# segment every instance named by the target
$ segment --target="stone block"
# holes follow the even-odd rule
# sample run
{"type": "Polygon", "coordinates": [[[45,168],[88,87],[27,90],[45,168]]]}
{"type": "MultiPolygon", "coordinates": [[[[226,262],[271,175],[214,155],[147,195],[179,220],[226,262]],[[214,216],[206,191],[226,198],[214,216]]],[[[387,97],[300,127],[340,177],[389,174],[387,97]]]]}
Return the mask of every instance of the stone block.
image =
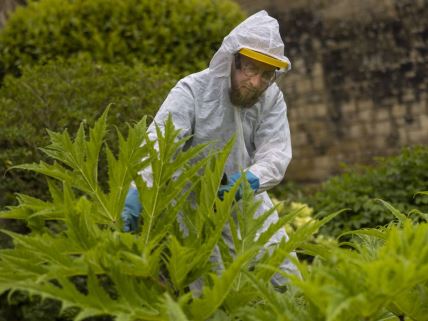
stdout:
{"type": "Polygon", "coordinates": [[[416,99],[415,94],[413,90],[414,89],[407,89],[404,93],[402,98],[404,102],[410,103],[408,102],[414,102],[416,99]]]}
{"type": "Polygon", "coordinates": [[[312,91],[311,80],[307,77],[301,77],[301,78],[298,84],[298,88],[301,93],[306,96],[307,95],[312,91]]]}
{"type": "Polygon", "coordinates": [[[427,133],[428,135],[428,116],[427,114],[423,114],[418,117],[418,118],[420,126],[423,129],[421,130],[425,130],[427,133]]]}
{"type": "Polygon", "coordinates": [[[405,118],[403,117],[395,117],[394,120],[395,123],[398,127],[407,126],[407,123],[405,118]]]}
{"type": "Polygon", "coordinates": [[[375,131],[377,135],[380,135],[385,136],[389,135],[392,129],[392,125],[390,121],[379,121],[381,122],[376,122],[375,127],[376,128],[375,131]]]}
{"type": "Polygon", "coordinates": [[[291,126],[295,125],[299,120],[299,109],[297,108],[290,108],[288,109],[287,110],[287,115],[290,125],[291,126]]]}
{"type": "Polygon", "coordinates": [[[402,146],[407,145],[409,142],[408,134],[408,130],[404,127],[398,127],[398,134],[399,144],[402,146]]]}
{"type": "Polygon", "coordinates": [[[382,109],[375,110],[374,114],[377,121],[382,121],[389,120],[390,118],[390,110],[385,108],[380,108],[382,109]]]}
{"type": "Polygon", "coordinates": [[[293,159],[299,161],[302,159],[313,159],[316,155],[315,149],[311,146],[307,144],[302,146],[303,145],[300,145],[294,144],[293,139],[292,137],[293,151],[293,159]]]}
{"type": "Polygon", "coordinates": [[[324,138],[328,137],[332,134],[330,130],[329,125],[328,123],[322,120],[312,121],[310,126],[311,127],[309,127],[312,135],[316,135],[319,138],[324,138]]]}
{"type": "Polygon", "coordinates": [[[425,130],[420,129],[422,130],[409,130],[408,133],[409,143],[412,144],[428,144],[428,132],[425,128],[425,130]]]}
{"type": "Polygon", "coordinates": [[[318,168],[320,168],[329,169],[331,164],[331,158],[327,156],[320,156],[315,158],[315,163],[318,168]]]}
{"type": "Polygon", "coordinates": [[[315,63],[313,66],[313,68],[312,73],[314,77],[319,77],[321,80],[323,77],[323,68],[321,63],[315,63]]]}
{"type": "Polygon", "coordinates": [[[373,146],[378,150],[382,150],[388,145],[387,140],[387,136],[379,135],[372,138],[373,146]]]}
{"type": "Polygon", "coordinates": [[[313,106],[315,107],[314,108],[316,117],[321,118],[327,117],[328,114],[328,110],[327,105],[323,104],[317,104],[313,106]]]}
{"type": "Polygon", "coordinates": [[[320,75],[316,75],[311,78],[311,89],[315,91],[324,91],[325,89],[324,84],[324,80],[322,76],[320,75]]]}
{"type": "Polygon", "coordinates": [[[308,96],[308,102],[311,104],[321,104],[319,103],[323,102],[323,95],[317,90],[313,90],[308,96]]]}
{"type": "Polygon", "coordinates": [[[363,111],[372,110],[373,110],[374,104],[373,106],[373,101],[369,100],[358,100],[358,102],[356,104],[357,112],[359,113],[363,111]]]}
{"type": "Polygon", "coordinates": [[[304,132],[300,132],[298,133],[293,135],[292,138],[292,143],[296,145],[303,145],[308,143],[307,136],[304,132]]]}
{"type": "Polygon", "coordinates": [[[346,131],[349,137],[353,139],[360,138],[364,137],[366,134],[365,126],[361,126],[363,125],[357,123],[348,127],[348,130],[346,131]]]}
{"type": "Polygon", "coordinates": [[[371,109],[364,109],[366,110],[362,110],[357,113],[358,116],[356,117],[361,120],[367,122],[373,119],[373,110],[371,109]]]}
{"type": "Polygon", "coordinates": [[[341,108],[343,113],[344,114],[355,114],[357,111],[355,103],[352,101],[350,102],[344,103],[341,108]]]}
{"type": "Polygon", "coordinates": [[[330,166],[326,167],[319,166],[316,162],[318,160],[314,159],[312,163],[300,162],[291,162],[286,174],[286,177],[293,180],[305,181],[314,182],[318,182],[323,180],[331,174],[330,171],[331,171],[330,166]]]}
{"type": "Polygon", "coordinates": [[[371,121],[369,122],[365,121],[367,122],[362,122],[361,125],[363,126],[365,135],[362,139],[369,139],[374,135],[375,135],[376,128],[375,127],[375,123],[371,121]]]}
{"type": "Polygon", "coordinates": [[[392,108],[392,113],[393,117],[398,118],[404,117],[406,114],[407,113],[406,106],[405,106],[401,104],[394,104],[392,108]]]}

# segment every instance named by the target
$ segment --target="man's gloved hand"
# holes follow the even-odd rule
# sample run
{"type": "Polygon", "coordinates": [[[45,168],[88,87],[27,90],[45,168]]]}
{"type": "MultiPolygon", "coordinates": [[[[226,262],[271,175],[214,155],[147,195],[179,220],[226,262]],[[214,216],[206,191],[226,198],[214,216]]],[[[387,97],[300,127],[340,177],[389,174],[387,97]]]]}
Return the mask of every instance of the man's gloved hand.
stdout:
{"type": "MultiPolygon", "coordinates": [[[[229,192],[233,186],[236,181],[240,179],[242,173],[238,172],[233,174],[232,174],[229,179],[227,184],[223,185],[220,185],[220,187],[218,191],[218,196],[222,201],[224,198],[224,193],[229,192]]],[[[249,171],[245,172],[246,178],[249,183],[251,188],[256,192],[259,188],[260,187],[260,183],[259,178],[249,171]]],[[[243,193],[242,186],[240,186],[237,191],[235,195],[235,198],[237,201],[241,199],[243,193]]]]}
{"type": "Polygon", "coordinates": [[[123,229],[124,232],[130,232],[135,231],[138,227],[139,218],[141,210],[142,210],[142,206],[140,202],[138,194],[138,190],[134,187],[130,187],[127,194],[125,201],[125,205],[121,215],[124,224],[123,229]]]}

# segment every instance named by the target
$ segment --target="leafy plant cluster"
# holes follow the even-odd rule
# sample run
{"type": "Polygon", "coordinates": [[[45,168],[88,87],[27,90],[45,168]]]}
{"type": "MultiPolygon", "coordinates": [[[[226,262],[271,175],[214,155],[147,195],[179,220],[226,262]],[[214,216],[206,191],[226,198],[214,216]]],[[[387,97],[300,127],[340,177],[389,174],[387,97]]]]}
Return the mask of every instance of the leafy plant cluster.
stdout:
{"type": "Polygon", "coordinates": [[[227,33],[244,18],[244,14],[236,3],[228,0],[165,0],[161,1],[141,0],[30,0],[27,6],[18,8],[10,18],[0,34],[0,61],[6,73],[19,74],[24,65],[42,64],[59,57],[68,58],[84,53],[99,62],[135,64],[137,62],[150,66],[157,65],[168,65],[180,71],[196,71],[206,67],[209,60],[227,33]]]}
{"type": "MultiPolygon", "coordinates": [[[[202,145],[178,153],[185,141],[176,141],[178,132],[174,129],[171,120],[166,125],[164,136],[157,141],[159,152],[148,138],[144,119],[129,129],[127,139],[118,133],[119,150],[116,156],[108,146],[104,145],[108,166],[108,187],[105,191],[99,184],[98,163],[106,132],[106,112],[90,131],[88,139],[82,125],[73,141],[67,132],[59,133],[49,132],[52,144],[42,150],[56,161],[52,165],[44,162],[17,166],[48,176],[52,201],[45,201],[23,194],[19,195],[19,205],[2,214],[2,218],[24,219],[32,230],[27,236],[4,230],[14,241],[15,248],[1,251],[0,290],[20,289],[61,300],[65,308],[76,306],[81,309],[76,316],[77,320],[96,315],[111,315],[120,320],[145,319],[149,320],[176,319],[189,315],[196,320],[204,320],[215,314],[228,293],[241,287],[241,267],[250,264],[260,250],[260,244],[264,244],[284,223],[284,218],[255,240],[256,234],[269,212],[257,219],[252,219],[259,204],[251,200],[251,190],[248,185],[244,191],[244,204],[235,204],[234,195],[238,185],[221,201],[216,197],[225,162],[234,141],[229,142],[221,152],[208,152],[208,156],[192,162],[207,146],[202,145]],[[122,233],[120,215],[131,179],[135,180],[143,206],[141,231],[136,234],[122,233]],[[224,270],[219,276],[211,272],[211,255],[217,244],[222,255],[224,270]],[[232,226],[235,258],[222,241],[222,230],[227,222],[232,226]],[[153,173],[153,185],[148,187],[137,172],[150,165],[153,173]],[[191,284],[199,280],[203,282],[202,296],[194,298],[189,291],[191,284]],[[57,231],[46,227],[46,221],[60,221],[57,231]],[[180,214],[187,229],[185,235],[176,218],[180,214]],[[76,287],[73,278],[82,278],[83,290],[76,287]],[[237,223],[240,227],[239,237],[236,228],[237,223]],[[236,213],[236,222],[230,212],[236,213]],[[189,203],[189,197],[196,201],[189,203]]],[[[285,249],[273,255],[266,255],[259,259],[266,264],[282,261],[288,253],[285,249]]],[[[268,281],[274,272],[256,267],[253,272],[257,279],[268,281]]],[[[243,299],[237,295],[230,303],[239,306],[243,299]]]]}
{"type": "Polygon", "coordinates": [[[270,236],[300,213],[295,211],[284,216],[256,239],[257,234],[269,212],[256,219],[252,218],[258,206],[247,183],[239,182],[223,201],[218,199],[217,190],[221,180],[224,164],[233,143],[229,142],[222,151],[212,151],[209,145],[200,145],[182,152],[185,139],[180,141],[170,119],[163,132],[159,129],[157,146],[147,138],[145,119],[130,127],[126,138],[117,130],[119,149],[115,154],[106,142],[106,112],[87,133],[82,123],[74,140],[66,133],[49,132],[51,144],[42,150],[55,162],[21,165],[17,167],[41,173],[48,178],[51,200],[46,201],[24,194],[17,195],[20,204],[0,213],[0,218],[25,220],[32,231],[27,235],[1,230],[14,240],[14,248],[0,250],[0,292],[13,294],[17,290],[26,291],[35,296],[60,301],[68,319],[81,320],[93,317],[112,318],[116,320],[290,320],[298,321],[317,320],[344,320],[426,320],[428,269],[428,230],[427,215],[417,211],[424,223],[415,223],[386,202],[382,205],[389,209],[397,220],[384,228],[355,231],[356,238],[348,243],[311,243],[312,234],[339,213],[332,214],[320,221],[314,219],[298,227],[289,240],[267,250],[263,249],[270,236]],[[134,178],[143,206],[139,231],[133,234],[122,232],[121,211],[129,184],[134,178]],[[303,276],[284,274],[289,280],[284,294],[274,288],[269,281],[273,274],[280,272],[275,268],[295,249],[315,257],[313,264],[297,263],[303,276]],[[101,186],[98,178],[101,152],[106,154],[108,170],[108,187],[101,186]],[[148,166],[152,168],[154,185],[148,186],[137,173],[148,166]],[[232,228],[233,251],[223,242],[222,231],[227,223],[232,228]],[[244,184],[243,201],[235,203],[234,194],[240,183],[244,184]],[[220,269],[212,261],[212,251],[217,251],[222,259],[220,269]],[[47,227],[56,221],[56,228],[47,227]]]}
{"type": "MultiPolygon", "coordinates": [[[[14,165],[45,159],[38,147],[48,144],[45,128],[57,131],[66,128],[72,132],[76,131],[82,119],[88,124],[92,124],[102,113],[107,105],[111,105],[111,122],[122,131],[126,128],[126,122],[138,121],[145,115],[154,115],[169,90],[174,84],[178,76],[170,72],[166,68],[137,65],[132,67],[121,64],[112,64],[94,63],[87,59],[72,59],[65,61],[53,61],[44,66],[25,67],[21,78],[7,77],[0,91],[0,172],[4,179],[0,180],[0,207],[13,204],[15,198],[14,193],[18,191],[45,199],[49,193],[44,179],[29,172],[7,170],[14,165]]],[[[103,171],[103,177],[107,171],[103,171]]]]}
{"type": "Polygon", "coordinates": [[[333,236],[337,236],[343,232],[361,228],[383,226],[393,219],[392,214],[375,199],[382,199],[389,202],[400,211],[407,212],[416,209],[426,212],[428,211],[428,199],[417,195],[418,191],[428,190],[428,148],[423,145],[410,148],[406,148],[397,156],[378,158],[376,164],[372,166],[349,167],[344,174],[332,178],[322,185],[316,193],[303,199],[303,201],[313,208],[316,215],[323,216],[340,209],[348,209],[345,213],[322,228],[323,233],[333,236]]]}
{"type": "Polygon", "coordinates": [[[294,283],[305,295],[308,300],[317,306],[323,317],[319,320],[427,320],[428,310],[428,278],[424,274],[428,266],[428,249],[426,245],[428,238],[428,215],[416,210],[423,223],[417,223],[386,202],[381,201],[382,205],[394,216],[395,220],[390,222],[387,226],[375,229],[371,228],[347,232],[355,237],[352,241],[340,243],[338,247],[328,243],[308,245],[304,246],[306,253],[316,255],[313,265],[302,264],[300,268],[303,276],[303,281],[292,276],[294,283]]]}

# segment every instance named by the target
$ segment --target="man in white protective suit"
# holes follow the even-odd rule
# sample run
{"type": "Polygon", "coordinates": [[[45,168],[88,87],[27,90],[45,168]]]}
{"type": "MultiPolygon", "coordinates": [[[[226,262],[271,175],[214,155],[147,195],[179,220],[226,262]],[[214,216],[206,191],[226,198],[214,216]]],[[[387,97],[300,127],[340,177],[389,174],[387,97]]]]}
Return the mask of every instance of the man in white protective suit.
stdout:
{"type": "MultiPolygon", "coordinates": [[[[155,124],[162,127],[170,113],[176,128],[181,130],[180,137],[193,135],[187,144],[193,145],[216,141],[220,148],[236,134],[236,142],[226,163],[225,171],[230,183],[221,186],[219,193],[220,198],[229,190],[240,176],[243,168],[247,179],[256,196],[263,201],[256,215],[262,214],[274,206],[266,191],[281,182],[292,156],[289,126],[286,113],[286,105],[281,91],[275,82],[280,76],[290,69],[290,61],[284,54],[284,45],[280,35],[278,22],[264,11],[260,11],[241,23],[224,38],[221,46],[210,61],[209,68],[181,79],[170,92],[148,129],[150,138],[156,139],[155,124]]],[[[137,228],[141,207],[136,189],[131,187],[128,193],[122,217],[125,231],[132,231],[137,228]]],[[[277,243],[283,238],[287,238],[285,230],[281,229],[272,238],[267,246],[277,243]]],[[[288,259],[280,267],[283,271],[298,273],[295,266],[288,259]]],[[[262,231],[279,218],[275,211],[265,222],[262,231]]],[[[285,281],[277,274],[271,282],[275,285],[280,285],[285,281]]],[[[150,175],[141,174],[146,181],[151,181],[150,175]]]]}

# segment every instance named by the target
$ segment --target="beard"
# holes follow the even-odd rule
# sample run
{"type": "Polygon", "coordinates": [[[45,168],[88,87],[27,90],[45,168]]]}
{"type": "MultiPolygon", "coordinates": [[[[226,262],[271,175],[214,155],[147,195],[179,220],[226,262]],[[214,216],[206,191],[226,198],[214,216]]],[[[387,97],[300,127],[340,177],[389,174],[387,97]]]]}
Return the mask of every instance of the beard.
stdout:
{"type": "Polygon", "coordinates": [[[231,87],[229,92],[230,100],[233,105],[243,108],[249,108],[253,106],[258,100],[264,90],[258,90],[249,86],[245,85],[239,86],[232,81],[231,87]]]}

